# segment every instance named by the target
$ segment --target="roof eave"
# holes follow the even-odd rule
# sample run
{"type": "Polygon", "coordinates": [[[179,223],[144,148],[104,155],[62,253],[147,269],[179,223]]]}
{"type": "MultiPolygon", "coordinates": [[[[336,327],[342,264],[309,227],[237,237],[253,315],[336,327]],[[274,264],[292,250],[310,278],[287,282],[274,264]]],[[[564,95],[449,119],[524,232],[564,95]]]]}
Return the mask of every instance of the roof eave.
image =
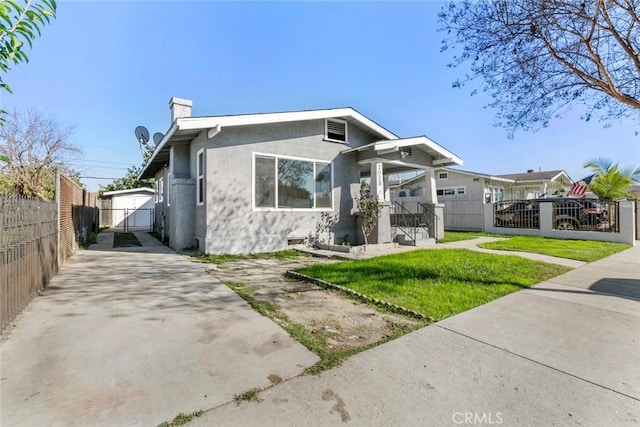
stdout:
{"type": "Polygon", "coordinates": [[[149,168],[153,163],[157,156],[160,151],[164,149],[168,142],[175,133],[179,128],[179,121],[182,119],[176,119],[161,141],[156,147],[152,155],[149,159],[145,164],[143,168],[138,177],[140,179],[152,178],[154,176],[145,176],[145,175],[149,168]]]}

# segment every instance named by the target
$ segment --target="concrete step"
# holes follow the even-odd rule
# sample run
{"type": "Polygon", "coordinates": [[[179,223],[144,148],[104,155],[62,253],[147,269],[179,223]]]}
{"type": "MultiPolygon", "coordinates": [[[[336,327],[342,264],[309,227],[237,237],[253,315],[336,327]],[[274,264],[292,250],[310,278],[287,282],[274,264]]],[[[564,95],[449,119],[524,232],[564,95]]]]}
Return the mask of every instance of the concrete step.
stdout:
{"type": "Polygon", "coordinates": [[[417,236],[415,243],[411,238],[404,234],[397,234],[395,238],[395,242],[396,242],[400,245],[412,246],[421,247],[432,246],[436,244],[436,240],[433,238],[421,236],[417,236]]]}

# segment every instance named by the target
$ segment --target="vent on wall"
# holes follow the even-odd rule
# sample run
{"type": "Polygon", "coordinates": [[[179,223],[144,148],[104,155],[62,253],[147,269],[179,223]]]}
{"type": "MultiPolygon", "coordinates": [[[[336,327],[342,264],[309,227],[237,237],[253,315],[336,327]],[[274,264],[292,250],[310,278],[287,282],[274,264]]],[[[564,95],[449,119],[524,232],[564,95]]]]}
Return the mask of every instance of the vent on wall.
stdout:
{"type": "Polygon", "coordinates": [[[326,134],[328,139],[346,142],[347,138],[347,122],[340,120],[326,120],[326,134]]]}

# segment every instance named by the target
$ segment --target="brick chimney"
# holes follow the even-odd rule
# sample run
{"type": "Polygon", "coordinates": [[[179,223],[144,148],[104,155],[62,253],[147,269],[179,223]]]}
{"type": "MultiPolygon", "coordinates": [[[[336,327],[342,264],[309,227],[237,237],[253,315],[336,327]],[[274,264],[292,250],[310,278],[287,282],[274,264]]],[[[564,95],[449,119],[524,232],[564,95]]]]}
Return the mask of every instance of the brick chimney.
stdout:
{"type": "Polygon", "coordinates": [[[173,123],[176,119],[180,118],[191,117],[192,102],[191,100],[174,97],[173,96],[170,100],[169,104],[171,112],[171,123],[173,123]]]}

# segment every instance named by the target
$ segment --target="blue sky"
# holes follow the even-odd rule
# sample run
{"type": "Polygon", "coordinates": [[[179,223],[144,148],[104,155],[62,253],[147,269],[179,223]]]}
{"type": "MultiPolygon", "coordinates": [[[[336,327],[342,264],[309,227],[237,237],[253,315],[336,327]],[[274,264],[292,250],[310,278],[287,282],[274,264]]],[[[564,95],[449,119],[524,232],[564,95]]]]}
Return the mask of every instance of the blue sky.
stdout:
{"type": "MultiPolygon", "coordinates": [[[[517,133],[511,141],[503,128],[493,127],[494,111],[483,107],[489,100],[482,95],[469,96],[470,88],[454,89],[450,84],[465,71],[446,67],[451,55],[439,52],[443,34],[436,31],[440,2],[170,2],[162,1],[78,2],[60,1],[57,19],[47,26],[29,54],[30,62],[15,67],[4,79],[14,89],[14,95],[1,94],[2,108],[36,108],[55,115],[60,122],[75,127],[73,141],[84,150],[84,154],[70,163],[85,176],[113,178],[123,176],[128,165],[140,164],[142,160],[133,132],[136,125],[144,125],[152,132],[165,132],[170,126],[169,100],[173,95],[194,100],[193,115],[210,115],[310,109],[350,106],[402,137],[426,135],[464,159],[463,169],[492,174],[524,172],[528,169],[565,169],[574,180],[589,174],[581,165],[592,158],[604,156],[625,164],[640,164],[640,138],[634,134],[640,125],[631,121],[616,121],[607,129],[597,122],[583,122],[578,107],[540,132],[517,133]]],[[[111,180],[83,179],[91,191],[111,180]]]]}

